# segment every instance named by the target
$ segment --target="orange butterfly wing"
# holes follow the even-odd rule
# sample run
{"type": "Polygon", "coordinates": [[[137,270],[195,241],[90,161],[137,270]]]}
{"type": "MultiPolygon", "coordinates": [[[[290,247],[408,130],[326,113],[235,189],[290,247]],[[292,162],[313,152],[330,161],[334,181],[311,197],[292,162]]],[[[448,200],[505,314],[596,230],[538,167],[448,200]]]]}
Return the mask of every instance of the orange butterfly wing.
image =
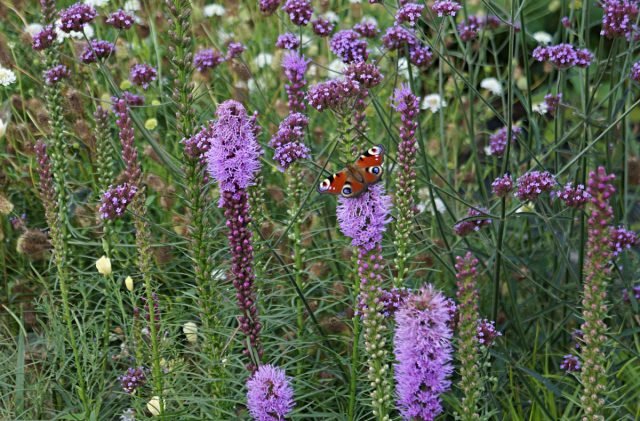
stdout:
{"type": "Polygon", "coordinates": [[[359,171],[366,184],[368,185],[377,183],[381,178],[383,171],[382,165],[384,156],[385,149],[382,145],[378,145],[369,149],[356,160],[355,165],[360,171],[359,171]]]}
{"type": "Polygon", "coordinates": [[[331,176],[320,183],[318,187],[318,192],[336,195],[341,195],[345,197],[356,197],[366,190],[367,185],[358,181],[351,173],[348,169],[346,169],[331,176]]]}
{"type": "Polygon", "coordinates": [[[352,198],[357,197],[366,191],[369,185],[377,183],[381,178],[383,170],[382,166],[385,149],[382,145],[378,145],[369,149],[357,159],[354,165],[348,165],[347,169],[341,171],[322,181],[318,186],[318,192],[327,194],[340,195],[347,198],[352,198]]]}

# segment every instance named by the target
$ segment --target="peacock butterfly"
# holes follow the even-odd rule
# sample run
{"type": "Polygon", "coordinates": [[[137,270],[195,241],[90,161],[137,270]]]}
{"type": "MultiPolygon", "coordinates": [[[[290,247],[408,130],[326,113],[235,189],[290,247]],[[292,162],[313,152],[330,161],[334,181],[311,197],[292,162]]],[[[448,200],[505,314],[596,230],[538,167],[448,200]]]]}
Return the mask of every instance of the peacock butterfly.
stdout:
{"type": "Polygon", "coordinates": [[[364,153],[352,164],[348,164],[345,169],[322,181],[318,186],[318,192],[336,195],[340,195],[346,198],[355,198],[367,191],[368,187],[380,181],[383,171],[382,165],[385,150],[383,145],[378,145],[369,149],[364,153]]]}

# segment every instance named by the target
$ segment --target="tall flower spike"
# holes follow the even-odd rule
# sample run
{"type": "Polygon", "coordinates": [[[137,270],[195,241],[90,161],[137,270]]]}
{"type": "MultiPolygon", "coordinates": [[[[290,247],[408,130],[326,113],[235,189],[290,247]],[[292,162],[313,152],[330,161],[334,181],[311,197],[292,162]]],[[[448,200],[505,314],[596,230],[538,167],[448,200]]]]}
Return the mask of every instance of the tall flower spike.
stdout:
{"type": "Polygon", "coordinates": [[[398,273],[394,283],[396,287],[401,287],[408,270],[405,266],[407,261],[407,254],[409,246],[409,236],[412,228],[415,200],[414,196],[416,172],[415,167],[417,147],[416,138],[417,119],[420,107],[420,99],[412,93],[408,85],[404,85],[395,90],[392,105],[401,116],[400,141],[398,148],[397,159],[399,170],[397,174],[397,186],[395,198],[395,206],[398,212],[396,223],[396,255],[395,262],[398,273]]]}
{"type": "Polygon", "coordinates": [[[452,338],[452,331],[449,325],[451,321],[451,303],[431,285],[426,285],[413,295],[409,297],[395,315],[396,329],[394,337],[395,371],[399,410],[405,420],[434,420],[443,411],[439,396],[450,388],[450,376],[453,370],[451,362],[453,350],[451,342],[452,338]]]}
{"type": "Polygon", "coordinates": [[[479,316],[478,309],[477,270],[478,260],[468,251],[464,257],[456,256],[456,267],[458,310],[459,317],[457,329],[459,337],[457,355],[460,365],[460,374],[459,387],[463,393],[461,405],[461,419],[466,420],[478,419],[477,404],[482,392],[482,387],[480,379],[480,369],[478,359],[478,344],[477,333],[479,316]]]}
{"type": "MultiPolygon", "coordinates": [[[[232,258],[231,271],[239,307],[241,311],[240,322],[240,329],[247,337],[249,344],[243,351],[247,359],[253,350],[259,360],[263,352],[259,337],[261,326],[259,321],[254,282],[252,234],[250,229],[251,219],[250,215],[247,188],[254,184],[256,176],[260,168],[260,158],[262,151],[256,139],[254,122],[247,115],[245,108],[238,101],[228,100],[221,104],[216,112],[217,120],[211,128],[210,150],[206,154],[208,172],[218,182],[222,195],[219,203],[224,209],[232,258]]],[[[252,372],[257,368],[252,359],[247,364],[247,369],[252,372]]]]}
{"type": "Polygon", "coordinates": [[[590,171],[587,188],[587,192],[591,197],[587,209],[588,221],[586,255],[584,266],[585,275],[583,289],[583,322],[581,329],[583,333],[581,382],[582,388],[581,403],[586,419],[591,420],[604,419],[603,412],[605,401],[603,395],[607,388],[605,352],[607,329],[605,322],[607,315],[606,295],[607,281],[610,275],[610,262],[613,254],[609,245],[610,234],[609,230],[613,217],[613,209],[609,201],[616,190],[612,183],[615,178],[614,174],[607,174],[603,166],[594,171],[590,171]]]}
{"type": "Polygon", "coordinates": [[[116,123],[119,129],[119,136],[122,148],[122,157],[126,167],[126,180],[130,185],[138,186],[141,178],[142,173],[138,159],[138,153],[135,142],[133,123],[129,115],[129,111],[127,103],[124,99],[120,99],[112,97],[114,112],[117,118],[116,123]]]}
{"type": "Polygon", "coordinates": [[[284,370],[278,367],[271,365],[262,365],[258,369],[247,382],[247,405],[250,413],[255,420],[260,421],[274,421],[285,420],[286,416],[290,413],[295,405],[293,397],[294,393],[290,383],[291,379],[286,376],[284,370]]]}
{"type": "Polygon", "coordinates": [[[305,95],[303,89],[306,84],[305,75],[309,61],[309,60],[296,52],[289,52],[283,57],[282,63],[283,71],[289,82],[285,87],[288,97],[289,112],[303,112],[305,109],[304,97],[305,95]]]}

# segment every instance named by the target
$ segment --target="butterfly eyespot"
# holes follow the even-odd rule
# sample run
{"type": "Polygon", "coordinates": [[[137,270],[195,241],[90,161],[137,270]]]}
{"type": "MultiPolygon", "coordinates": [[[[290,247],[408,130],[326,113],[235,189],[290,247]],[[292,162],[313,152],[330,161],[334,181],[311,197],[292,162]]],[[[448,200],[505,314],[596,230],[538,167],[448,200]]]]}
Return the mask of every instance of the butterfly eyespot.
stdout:
{"type": "Polygon", "coordinates": [[[342,190],[342,194],[345,196],[348,196],[352,194],[352,188],[348,186],[344,186],[342,190]]]}
{"type": "Polygon", "coordinates": [[[321,190],[327,190],[330,186],[330,181],[327,179],[325,179],[325,180],[321,182],[320,187],[321,190]]]}
{"type": "Polygon", "coordinates": [[[381,170],[382,169],[378,166],[374,166],[376,167],[371,167],[369,170],[371,173],[376,175],[380,174],[381,170]]]}
{"type": "Polygon", "coordinates": [[[377,147],[373,147],[368,150],[368,153],[372,155],[376,155],[380,153],[380,148],[376,146],[377,147]]]}

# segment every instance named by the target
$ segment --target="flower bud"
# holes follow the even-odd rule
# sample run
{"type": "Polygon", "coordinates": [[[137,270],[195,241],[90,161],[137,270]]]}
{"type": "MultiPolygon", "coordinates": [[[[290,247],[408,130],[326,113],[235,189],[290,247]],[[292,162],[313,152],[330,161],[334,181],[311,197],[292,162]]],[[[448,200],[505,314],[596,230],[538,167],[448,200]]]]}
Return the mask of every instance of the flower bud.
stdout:
{"type": "Polygon", "coordinates": [[[101,275],[107,276],[111,275],[112,271],[111,261],[108,257],[103,255],[102,257],[97,260],[95,264],[96,268],[101,275]]]}
{"type": "Polygon", "coordinates": [[[127,276],[124,282],[125,282],[125,286],[128,291],[133,292],[134,288],[134,282],[131,276],[127,276]]]}
{"type": "Polygon", "coordinates": [[[184,334],[185,334],[187,341],[191,344],[196,344],[198,340],[198,326],[193,322],[187,322],[183,325],[182,329],[184,334]]]}

